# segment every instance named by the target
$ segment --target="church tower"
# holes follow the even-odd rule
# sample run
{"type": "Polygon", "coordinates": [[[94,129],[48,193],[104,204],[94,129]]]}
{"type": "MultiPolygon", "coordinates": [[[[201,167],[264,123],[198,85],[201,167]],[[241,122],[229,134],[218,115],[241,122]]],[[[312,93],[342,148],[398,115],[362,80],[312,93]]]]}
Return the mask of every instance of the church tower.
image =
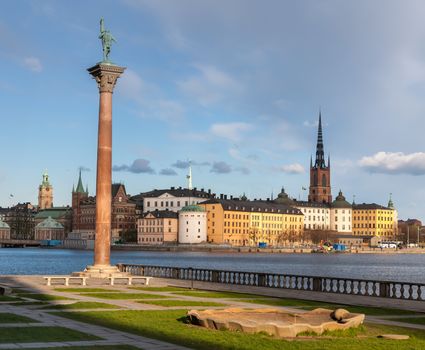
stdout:
{"type": "Polygon", "coordinates": [[[50,183],[49,182],[49,177],[47,171],[44,172],[42,182],[39,186],[38,203],[38,209],[45,209],[52,208],[53,206],[53,189],[50,183]]]}
{"type": "Polygon", "coordinates": [[[81,200],[88,197],[88,188],[84,189],[82,182],[81,173],[81,169],[80,169],[78,182],[76,190],[73,186],[72,195],[72,201],[73,217],[73,221],[72,230],[75,231],[79,231],[81,228],[81,206],[80,204],[81,200]]]}
{"type": "Polygon", "coordinates": [[[322,126],[321,117],[321,112],[319,112],[319,119],[318,132],[315,163],[313,165],[312,158],[310,161],[310,183],[308,200],[311,202],[330,203],[332,202],[331,188],[330,181],[330,157],[328,157],[328,161],[327,166],[325,162],[322,126]]]}

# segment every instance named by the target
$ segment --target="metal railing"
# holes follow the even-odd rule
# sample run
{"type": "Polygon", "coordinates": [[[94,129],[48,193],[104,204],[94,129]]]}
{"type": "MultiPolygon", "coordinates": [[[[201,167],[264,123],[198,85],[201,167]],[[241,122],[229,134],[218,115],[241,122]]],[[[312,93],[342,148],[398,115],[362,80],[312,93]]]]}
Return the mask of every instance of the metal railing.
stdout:
{"type": "Polygon", "coordinates": [[[179,267],[151,266],[132,264],[118,264],[120,271],[136,275],[185,280],[226,284],[233,285],[253,286],[286,289],[309,291],[355,295],[422,301],[425,300],[425,284],[404,282],[386,281],[329,277],[307,276],[267,273],[235,271],[227,271],[210,269],[179,267]]]}

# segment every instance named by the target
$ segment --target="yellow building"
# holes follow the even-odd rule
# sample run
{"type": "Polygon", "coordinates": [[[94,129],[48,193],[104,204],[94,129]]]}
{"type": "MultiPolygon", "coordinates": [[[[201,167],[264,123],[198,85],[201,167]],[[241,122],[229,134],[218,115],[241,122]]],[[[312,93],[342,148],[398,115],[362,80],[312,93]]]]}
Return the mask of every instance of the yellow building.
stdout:
{"type": "Polygon", "coordinates": [[[225,243],[238,246],[255,246],[261,243],[265,243],[269,246],[275,246],[282,245],[289,242],[300,241],[303,232],[304,222],[304,216],[300,210],[286,205],[278,204],[272,202],[217,199],[212,199],[199,204],[205,208],[207,212],[207,237],[209,242],[214,243],[225,243]]]}
{"type": "Polygon", "coordinates": [[[397,233],[397,211],[392,207],[385,207],[374,203],[370,204],[364,204],[353,205],[353,235],[386,237],[388,239],[394,238],[397,233]]]}

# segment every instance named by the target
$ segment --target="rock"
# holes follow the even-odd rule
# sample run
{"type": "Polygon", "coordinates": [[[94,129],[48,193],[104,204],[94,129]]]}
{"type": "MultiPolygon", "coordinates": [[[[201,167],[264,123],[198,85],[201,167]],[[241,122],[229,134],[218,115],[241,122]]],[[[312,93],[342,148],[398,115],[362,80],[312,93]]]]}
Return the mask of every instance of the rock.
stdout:
{"type": "Polygon", "coordinates": [[[339,322],[340,322],[348,317],[350,313],[347,310],[343,309],[337,309],[333,311],[330,316],[331,316],[331,318],[339,322]]]}
{"type": "Polygon", "coordinates": [[[390,334],[384,334],[377,337],[379,337],[379,338],[395,340],[405,340],[409,339],[409,337],[408,335],[390,334]]]}

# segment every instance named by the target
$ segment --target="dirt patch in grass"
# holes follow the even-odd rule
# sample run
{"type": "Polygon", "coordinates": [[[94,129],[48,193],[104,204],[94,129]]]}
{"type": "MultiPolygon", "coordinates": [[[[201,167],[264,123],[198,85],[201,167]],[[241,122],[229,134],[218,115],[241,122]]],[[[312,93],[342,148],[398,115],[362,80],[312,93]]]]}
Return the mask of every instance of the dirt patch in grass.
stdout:
{"type": "Polygon", "coordinates": [[[42,301],[46,301],[63,300],[72,300],[74,299],[62,296],[51,295],[47,294],[27,293],[23,293],[18,295],[21,297],[42,301]]]}

